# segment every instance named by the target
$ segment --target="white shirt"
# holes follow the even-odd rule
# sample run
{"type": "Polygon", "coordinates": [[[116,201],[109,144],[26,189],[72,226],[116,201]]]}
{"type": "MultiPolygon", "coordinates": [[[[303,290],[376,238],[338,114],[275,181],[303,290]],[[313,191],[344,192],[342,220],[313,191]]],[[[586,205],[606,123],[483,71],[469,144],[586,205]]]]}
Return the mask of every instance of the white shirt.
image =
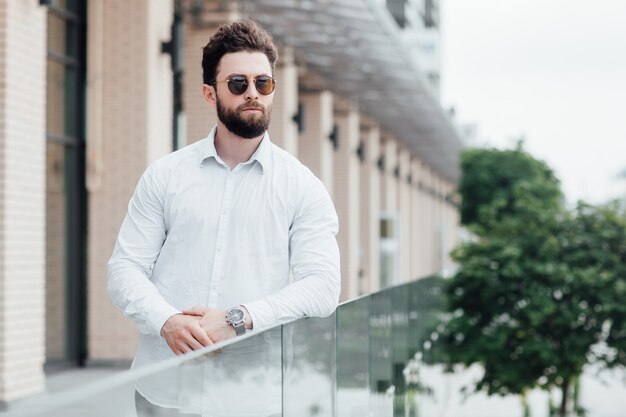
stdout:
{"type": "MultiPolygon", "coordinates": [[[[230,170],[217,154],[214,143],[215,126],[208,137],[162,158],[151,164],[140,179],[128,207],[109,266],[108,292],[113,303],[137,324],[141,334],[133,367],[147,365],[175,355],[160,335],[161,327],[169,317],[191,307],[205,306],[223,309],[243,304],[249,311],[255,330],[303,316],[328,316],[336,309],[340,292],[340,268],[337,242],[338,220],[333,204],[323,184],[298,160],[272,143],[266,133],[258,148],[248,161],[230,170]]],[[[142,393],[154,398],[146,388],[142,393]]]]}

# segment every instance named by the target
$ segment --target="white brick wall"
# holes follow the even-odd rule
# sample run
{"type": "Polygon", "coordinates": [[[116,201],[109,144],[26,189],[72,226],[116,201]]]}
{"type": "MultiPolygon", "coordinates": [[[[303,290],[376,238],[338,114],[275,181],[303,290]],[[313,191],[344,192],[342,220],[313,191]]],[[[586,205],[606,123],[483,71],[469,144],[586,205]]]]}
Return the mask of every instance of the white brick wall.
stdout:
{"type": "Polygon", "coordinates": [[[41,391],[44,383],[43,370],[44,354],[45,302],[44,298],[45,278],[45,129],[46,9],[33,2],[18,0],[0,1],[0,267],[0,401],[8,401],[41,391]]]}

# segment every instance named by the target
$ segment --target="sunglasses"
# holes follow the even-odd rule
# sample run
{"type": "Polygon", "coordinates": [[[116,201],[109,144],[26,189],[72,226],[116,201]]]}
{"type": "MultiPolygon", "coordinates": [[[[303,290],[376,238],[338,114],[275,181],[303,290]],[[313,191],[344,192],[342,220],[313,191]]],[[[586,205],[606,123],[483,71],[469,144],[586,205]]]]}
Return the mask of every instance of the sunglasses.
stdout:
{"type": "MultiPolygon", "coordinates": [[[[249,82],[247,77],[242,75],[234,75],[222,81],[215,81],[214,85],[223,82],[227,82],[227,85],[230,92],[235,95],[241,95],[246,92],[249,86],[249,82]]],[[[256,90],[262,95],[269,95],[275,90],[275,81],[272,77],[265,75],[261,75],[253,78],[256,90]]]]}

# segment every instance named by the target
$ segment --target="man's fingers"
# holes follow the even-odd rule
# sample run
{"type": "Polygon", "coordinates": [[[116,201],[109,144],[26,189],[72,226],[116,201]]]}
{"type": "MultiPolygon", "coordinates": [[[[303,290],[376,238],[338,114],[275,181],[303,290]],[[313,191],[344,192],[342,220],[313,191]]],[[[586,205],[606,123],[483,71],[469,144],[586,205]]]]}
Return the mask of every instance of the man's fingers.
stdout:
{"type": "Polygon", "coordinates": [[[191,334],[201,345],[205,347],[213,344],[213,342],[209,337],[207,333],[202,327],[198,325],[191,328],[191,334]]]}
{"type": "Polygon", "coordinates": [[[204,307],[194,307],[192,308],[187,310],[183,310],[183,314],[188,315],[198,316],[202,316],[211,309],[204,307]]]}
{"type": "Polygon", "coordinates": [[[203,347],[196,339],[190,336],[189,341],[188,339],[187,343],[191,349],[195,351],[196,350],[202,349],[203,347]]]}
{"type": "Polygon", "coordinates": [[[176,345],[172,350],[177,356],[184,355],[184,354],[192,351],[193,349],[190,348],[186,343],[182,341],[178,341],[176,345]]]}

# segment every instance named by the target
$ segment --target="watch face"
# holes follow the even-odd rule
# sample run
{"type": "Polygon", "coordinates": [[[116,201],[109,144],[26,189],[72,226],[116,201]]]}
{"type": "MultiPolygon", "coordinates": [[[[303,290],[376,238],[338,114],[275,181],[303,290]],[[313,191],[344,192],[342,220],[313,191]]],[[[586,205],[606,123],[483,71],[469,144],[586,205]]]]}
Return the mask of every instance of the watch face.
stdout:
{"type": "Polygon", "coordinates": [[[230,321],[234,323],[238,322],[243,321],[244,317],[244,311],[240,309],[237,308],[229,310],[228,315],[230,321]]]}

